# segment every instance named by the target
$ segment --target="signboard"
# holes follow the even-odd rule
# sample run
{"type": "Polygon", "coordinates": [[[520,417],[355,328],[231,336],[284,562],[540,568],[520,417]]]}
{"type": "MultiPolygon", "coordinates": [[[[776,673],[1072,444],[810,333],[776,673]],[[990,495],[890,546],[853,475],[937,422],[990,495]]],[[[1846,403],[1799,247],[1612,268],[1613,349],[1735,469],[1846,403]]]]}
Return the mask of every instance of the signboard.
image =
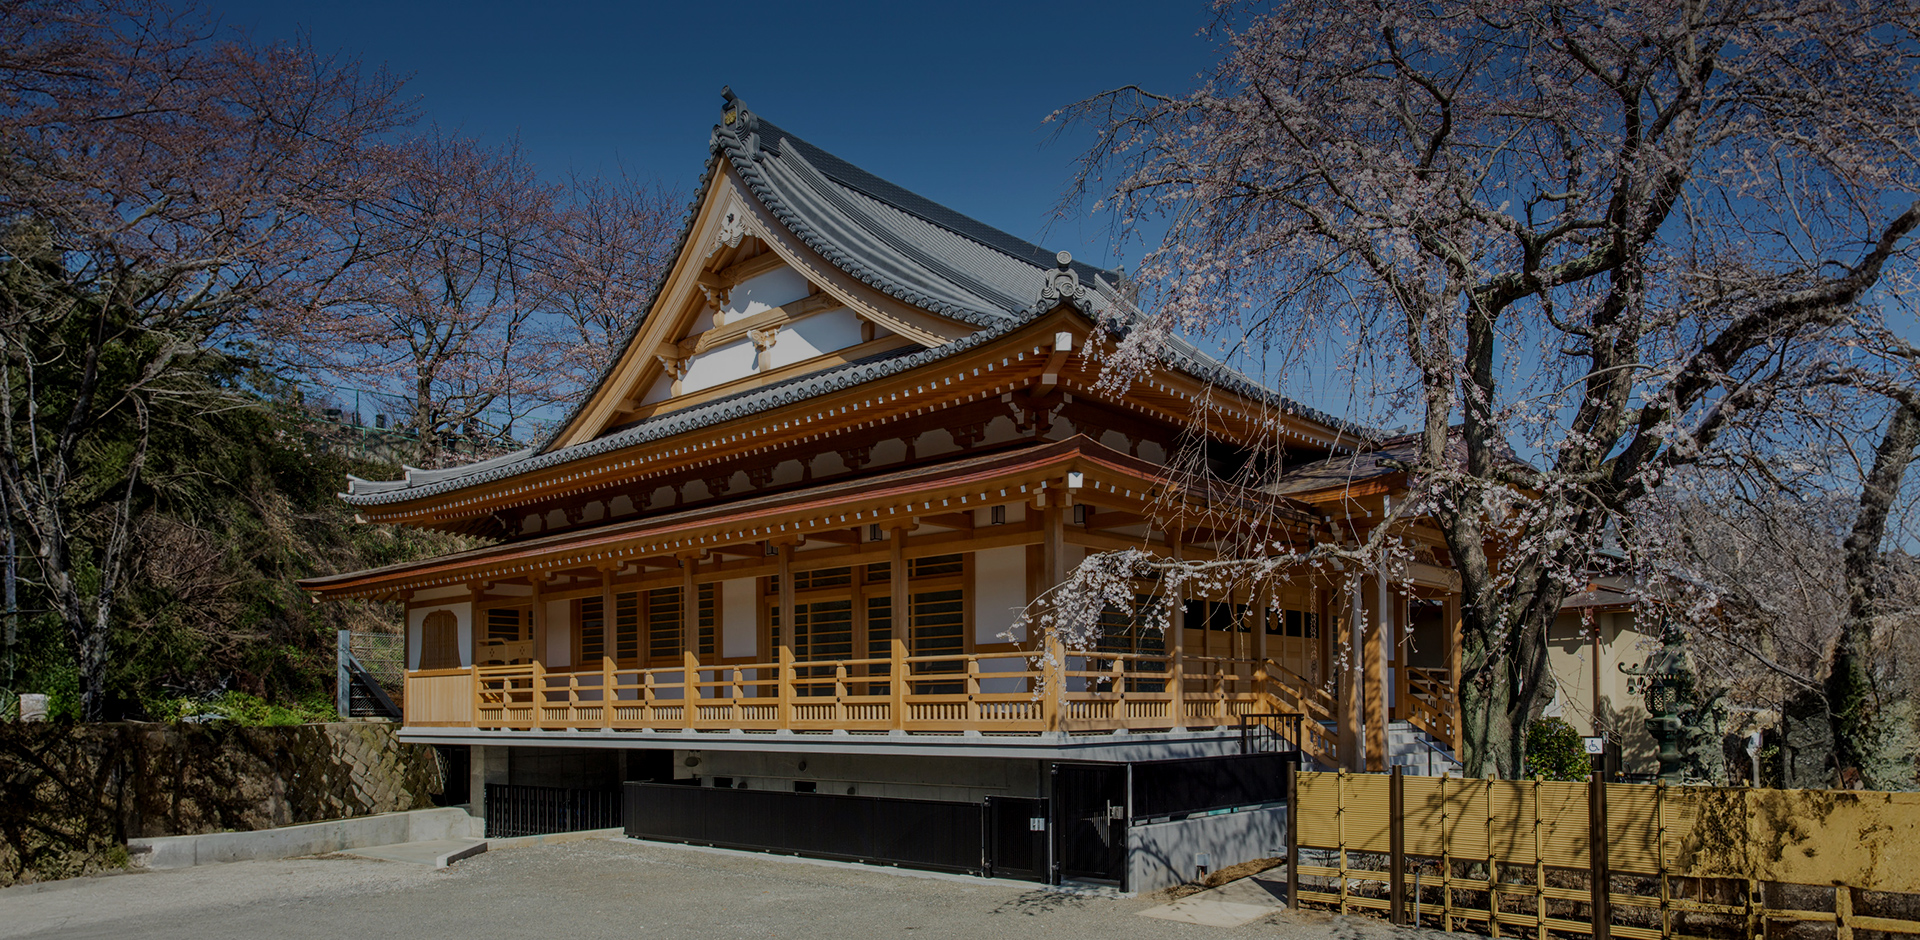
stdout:
{"type": "Polygon", "coordinates": [[[1605,738],[1601,736],[1584,736],[1583,741],[1585,753],[1589,755],[1603,755],[1607,752],[1605,738]]]}

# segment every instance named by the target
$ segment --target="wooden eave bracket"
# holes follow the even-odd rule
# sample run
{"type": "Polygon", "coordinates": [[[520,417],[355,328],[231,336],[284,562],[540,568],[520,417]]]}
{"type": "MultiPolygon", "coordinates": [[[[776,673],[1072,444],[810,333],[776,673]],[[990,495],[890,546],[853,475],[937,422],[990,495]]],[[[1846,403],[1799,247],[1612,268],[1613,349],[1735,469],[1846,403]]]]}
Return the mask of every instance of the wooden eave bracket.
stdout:
{"type": "Polygon", "coordinates": [[[1075,337],[1071,332],[1062,330],[1055,334],[1052,350],[1041,371],[1040,379],[1031,390],[1032,397],[1039,398],[1051,393],[1060,381],[1060,373],[1075,345],[1075,337]]]}

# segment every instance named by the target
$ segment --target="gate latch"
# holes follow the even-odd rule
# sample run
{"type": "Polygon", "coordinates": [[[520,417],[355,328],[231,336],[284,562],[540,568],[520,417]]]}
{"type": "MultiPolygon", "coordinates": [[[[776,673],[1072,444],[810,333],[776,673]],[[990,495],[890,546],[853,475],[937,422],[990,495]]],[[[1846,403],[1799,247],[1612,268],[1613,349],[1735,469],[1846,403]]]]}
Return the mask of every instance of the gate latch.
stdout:
{"type": "Polygon", "coordinates": [[[1123,805],[1119,805],[1108,803],[1106,817],[1111,820],[1117,820],[1124,819],[1125,815],[1125,809],[1123,805]]]}
{"type": "Polygon", "coordinates": [[[1045,817],[1030,817],[1029,822],[1030,831],[1039,832],[1047,831],[1046,821],[1045,817]]]}

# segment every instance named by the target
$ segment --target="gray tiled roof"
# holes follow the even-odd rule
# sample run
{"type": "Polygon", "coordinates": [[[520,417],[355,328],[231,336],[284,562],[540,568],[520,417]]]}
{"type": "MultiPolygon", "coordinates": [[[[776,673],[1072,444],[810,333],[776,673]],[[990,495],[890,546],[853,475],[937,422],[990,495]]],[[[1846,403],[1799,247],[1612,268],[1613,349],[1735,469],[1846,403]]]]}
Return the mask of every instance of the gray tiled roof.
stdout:
{"type": "MultiPolygon", "coordinates": [[[[983,329],[967,338],[925,350],[899,350],[619,427],[595,440],[555,449],[556,439],[499,458],[446,470],[410,470],[406,480],[378,482],[351,479],[346,501],[367,507],[449,492],[655,440],[911,369],[1000,336],[1052,308],[1045,291],[1058,269],[1055,254],[891,184],[763,120],[729,98],[738,109],[735,121],[715,127],[711,144],[714,155],[701,182],[701,190],[723,165],[733,168],[760,204],[812,250],[869,286],[899,300],[983,329]]],[[[1283,398],[1178,340],[1170,349],[1174,367],[1243,395],[1270,400],[1282,409],[1363,439],[1374,433],[1283,398]]],[[[1110,323],[1127,323],[1140,314],[1114,290],[1115,274],[1074,260],[1069,266],[1083,289],[1065,300],[1110,323]]],[[[611,368],[581,400],[583,406],[610,376],[611,368]]],[[[678,249],[685,251],[693,217],[691,210],[678,249]]]]}
{"type": "Polygon", "coordinates": [[[1002,335],[1020,324],[1011,322],[936,347],[921,349],[906,347],[624,425],[599,438],[541,454],[530,448],[491,460],[442,471],[410,471],[410,481],[373,482],[353,480],[344,499],[355,505],[372,506],[455,490],[614,451],[635,444],[657,440],[853,386],[901,372],[962,352],[1002,335]],[[433,474],[432,479],[421,479],[424,472],[433,474]]]}

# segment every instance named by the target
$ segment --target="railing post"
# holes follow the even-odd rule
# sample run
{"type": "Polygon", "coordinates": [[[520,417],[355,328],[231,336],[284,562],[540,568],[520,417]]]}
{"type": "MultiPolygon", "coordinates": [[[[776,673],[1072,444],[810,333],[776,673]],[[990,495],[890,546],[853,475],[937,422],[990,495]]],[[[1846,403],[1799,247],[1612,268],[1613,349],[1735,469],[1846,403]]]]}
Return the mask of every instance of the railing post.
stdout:
{"type": "Polygon", "coordinates": [[[908,529],[896,525],[888,531],[889,545],[890,632],[889,653],[890,657],[889,708],[890,725],[892,729],[905,730],[907,721],[908,662],[910,619],[909,579],[904,551],[908,529]]]}
{"type": "MultiPolygon", "coordinates": [[[[546,605],[543,595],[545,577],[543,572],[534,572],[529,577],[532,589],[530,612],[531,642],[529,661],[539,667],[547,657],[548,635],[549,626],[546,614],[546,605]]],[[[536,720],[543,719],[546,691],[544,680],[541,676],[541,670],[536,668],[535,693],[536,720]]]]}
{"type": "Polygon", "coordinates": [[[699,712],[698,603],[698,590],[696,581],[697,555],[685,555],[681,557],[683,572],[681,588],[682,599],[681,610],[683,699],[686,710],[683,727],[690,730],[697,728],[700,720],[699,712]]]}
{"type": "Polygon", "coordinates": [[[967,721],[977,728],[983,720],[983,714],[978,698],[980,693],[979,664],[976,655],[965,655],[962,661],[966,699],[967,721]]]}
{"type": "Polygon", "coordinates": [[[834,665],[834,697],[835,721],[846,721],[851,718],[845,700],[848,694],[847,689],[848,668],[845,662],[841,661],[834,665]]]}
{"type": "Polygon", "coordinates": [[[1268,690],[1269,676],[1267,665],[1269,658],[1268,623],[1273,614],[1272,606],[1273,588],[1270,581],[1262,580],[1256,590],[1254,600],[1255,608],[1253,648],[1254,664],[1252,677],[1254,697],[1254,708],[1265,711],[1277,711],[1278,707],[1268,690]]]}
{"type": "Polygon", "coordinates": [[[543,663],[536,658],[530,661],[531,703],[532,708],[531,727],[535,730],[544,729],[545,695],[545,675],[543,663]]]}
{"type": "Polygon", "coordinates": [[[1389,889],[1390,923],[1399,926],[1406,926],[1405,876],[1404,785],[1403,767],[1393,766],[1389,780],[1389,889]]]}
{"type": "Polygon", "coordinates": [[[778,698],[779,727],[790,730],[793,723],[793,705],[794,691],[792,687],[793,659],[793,640],[797,627],[791,566],[793,547],[789,541],[778,546],[778,570],[779,640],[776,675],[776,690],[778,698]]]}
{"type": "MultiPolygon", "coordinates": [[[[617,694],[614,684],[614,660],[611,654],[613,646],[610,634],[602,634],[610,640],[604,645],[608,655],[603,655],[601,662],[601,697],[603,701],[600,724],[603,729],[610,728],[614,717],[617,699],[617,694]]],[[[613,621],[610,608],[604,622],[610,625],[613,621]]],[[[644,697],[644,690],[640,690],[636,692],[636,700],[644,697]]],[[[643,718],[651,717],[643,707],[641,711],[643,718]]],[[[645,706],[644,701],[636,701],[637,705],[645,706]]]]}
{"type": "Polygon", "coordinates": [[[1288,882],[1286,904],[1289,909],[1299,910],[1299,877],[1300,857],[1299,844],[1298,783],[1299,763],[1290,762],[1283,765],[1286,776],[1285,787],[1287,806],[1287,838],[1286,853],[1288,872],[1288,882]]]}
{"type": "Polygon", "coordinates": [[[1596,772],[1590,776],[1588,805],[1591,906],[1591,923],[1593,940],[1609,940],[1611,928],[1609,848],[1607,810],[1607,787],[1601,773],[1596,772]]]}

